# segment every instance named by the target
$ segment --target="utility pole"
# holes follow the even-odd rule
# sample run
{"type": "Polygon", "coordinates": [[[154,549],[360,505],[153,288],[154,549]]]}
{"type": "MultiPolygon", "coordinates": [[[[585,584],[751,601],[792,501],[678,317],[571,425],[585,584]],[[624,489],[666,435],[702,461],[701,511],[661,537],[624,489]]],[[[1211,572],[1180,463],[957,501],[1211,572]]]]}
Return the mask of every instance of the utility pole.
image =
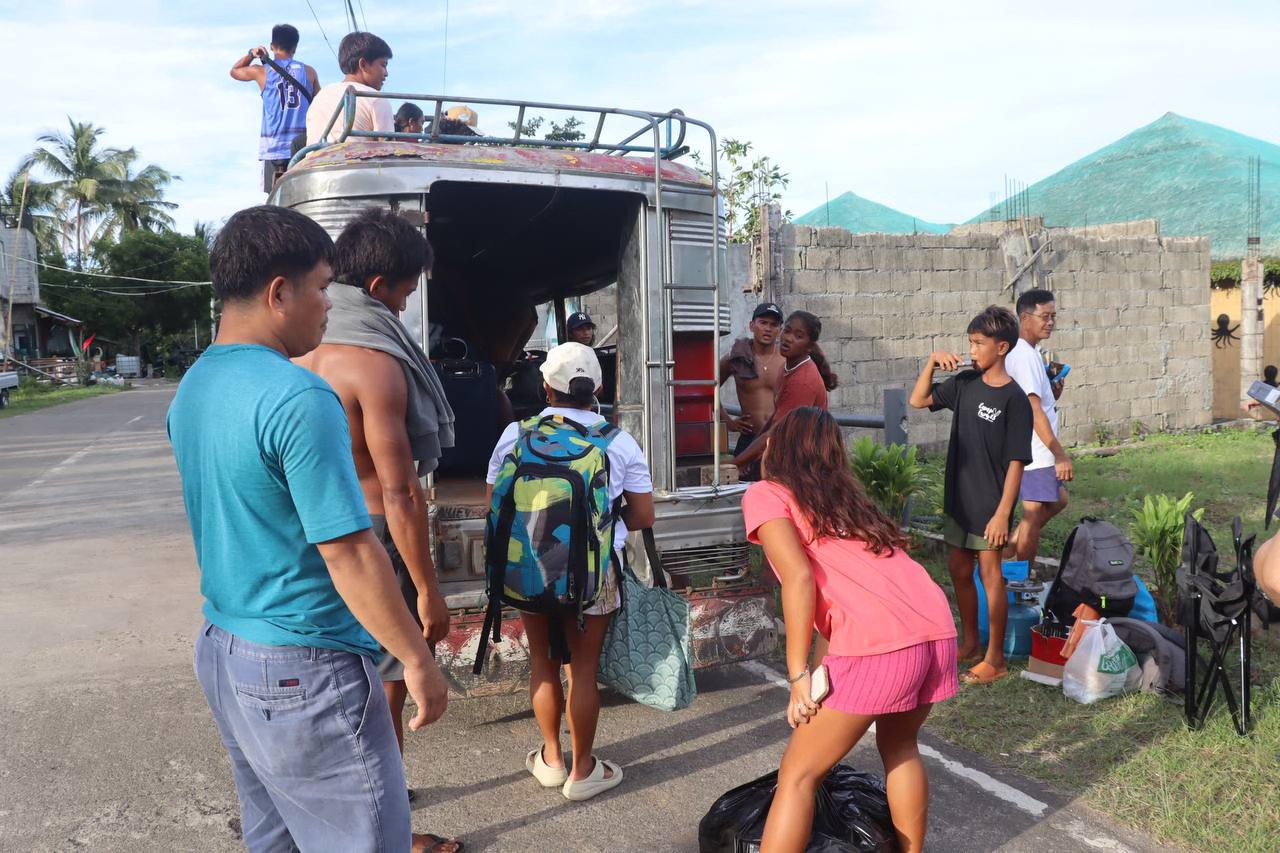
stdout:
{"type": "Polygon", "coordinates": [[[1247,246],[1246,255],[1241,264],[1241,320],[1240,327],[1241,405],[1249,399],[1247,392],[1253,382],[1261,378],[1263,366],[1263,339],[1264,333],[1263,300],[1264,265],[1260,255],[1260,158],[1251,157],[1249,163],[1249,198],[1247,246]]]}

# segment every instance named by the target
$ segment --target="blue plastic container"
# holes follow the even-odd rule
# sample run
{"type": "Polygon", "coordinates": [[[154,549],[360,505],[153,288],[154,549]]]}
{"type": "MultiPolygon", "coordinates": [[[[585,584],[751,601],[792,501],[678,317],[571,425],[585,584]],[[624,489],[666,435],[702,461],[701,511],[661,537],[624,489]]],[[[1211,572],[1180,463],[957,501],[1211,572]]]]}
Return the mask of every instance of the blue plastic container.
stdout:
{"type": "Polygon", "coordinates": [[[1026,658],[1030,656],[1032,645],[1032,628],[1042,620],[1042,609],[1027,601],[1017,601],[1009,606],[1004,647],[1004,655],[1009,658],[1026,658]]]}
{"type": "MultiPolygon", "coordinates": [[[[1008,591],[1008,614],[1005,633],[1004,654],[1010,658],[1024,658],[1029,656],[1031,649],[1031,629],[1041,621],[1042,612],[1036,600],[1020,600],[1013,591],[1008,591]]],[[[984,648],[989,640],[989,618],[986,600],[986,593],[976,566],[974,576],[978,597],[978,630],[980,643],[984,648]]],[[[1026,581],[1029,575],[1029,565],[1027,561],[1004,561],[1002,565],[1002,573],[1007,583],[1026,581]]]]}
{"type": "MultiPolygon", "coordinates": [[[[974,577],[978,598],[978,620],[979,636],[982,643],[987,643],[989,617],[987,607],[986,593],[977,567],[975,564],[974,577]]],[[[1002,563],[1002,573],[1007,583],[1027,580],[1029,575],[1029,563],[1025,561],[1016,561],[1010,560],[1002,563]]],[[[1015,598],[1011,591],[1008,595],[1008,602],[1013,605],[1015,598]]]]}

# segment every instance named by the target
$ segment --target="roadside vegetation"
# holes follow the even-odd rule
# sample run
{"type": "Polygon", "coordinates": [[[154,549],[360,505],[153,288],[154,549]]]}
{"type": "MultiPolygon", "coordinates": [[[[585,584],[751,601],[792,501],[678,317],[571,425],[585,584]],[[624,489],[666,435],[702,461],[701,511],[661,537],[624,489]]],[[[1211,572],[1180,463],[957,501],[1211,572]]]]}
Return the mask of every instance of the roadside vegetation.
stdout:
{"type": "Polygon", "coordinates": [[[126,389],[117,386],[106,384],[98,384],[87,386],[56,386],[37,383],[24,377],[19,387],[10,392],[8,406],[0,410],[0,419],[7,418],[70,402],[119,392],[126,389]]]}

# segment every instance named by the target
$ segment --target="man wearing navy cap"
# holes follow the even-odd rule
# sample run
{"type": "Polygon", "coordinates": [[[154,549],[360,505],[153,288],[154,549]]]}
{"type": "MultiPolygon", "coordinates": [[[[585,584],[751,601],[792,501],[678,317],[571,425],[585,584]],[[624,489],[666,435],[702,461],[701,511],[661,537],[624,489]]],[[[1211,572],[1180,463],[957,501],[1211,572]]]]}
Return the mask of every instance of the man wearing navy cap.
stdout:
{"type": "Polygon", "coordinates": [[[596,327],[592,319],[587,313],[579,311],[570,314],[566,321],[566,326],[568,341],[582,344],[589,347],[594,346],[596,327]]]}
{"type": "MultiPolygon", "coordinates": [[[[728,423],[729,429],[740,434],[735,454],[740,453],[747,448],[773,413],[775,393],[785,360],[778,350],[778,340],[783,320],[782,310],[776,303],[766,302],[759,305],[753,312],[749,328],[752,336],[736,340],[728,353],[721,358],[719,376],[722,384],[730,378],[734,378],[741,416],[733,417],[722,411],[722,419],[728,423]]],[[[755,463],[740,472],[741,480],[759,479],[759,467],[755,463]]]]}

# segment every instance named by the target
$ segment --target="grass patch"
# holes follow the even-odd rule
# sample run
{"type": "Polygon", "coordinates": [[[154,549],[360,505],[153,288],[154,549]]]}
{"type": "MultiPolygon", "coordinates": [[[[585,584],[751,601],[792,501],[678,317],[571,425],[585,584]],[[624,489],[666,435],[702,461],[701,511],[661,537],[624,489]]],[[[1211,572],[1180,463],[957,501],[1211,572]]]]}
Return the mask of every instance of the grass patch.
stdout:
{"type": "MultiPolygon", "coordinates": [[[[1262,531],[1266,482],[1274,449],[1269,427],[1263,429],[1152,436],[1123,448],[1116,456],[1082,456],[1074,459],[1075,479],[1069,485],[1069,506],[1043,529],[1039,554],[1059,558],[1067,536],[1083,516],[1094,516],[1110,520],[1127,533],[1132,519],[1130,508],[1139,505],[1146,495],[1164,493],[1176,498],[1191,490],[1194,494],[1192,509],[1205,507],[1204,522],[1220,544],[1229,541],[1230,521],[1239,514],[1246,530],[1262,531]]],[[[944,457],[935,454],[922,461],[933,486],[916,504],[916,514],[941,514],[944,457]]],[[[1148,568],[1139,563],[1138,570],[1149,581],[1148,568]]]]}
{"type": "Polygon", "coordinates": [[[77,386],[53,386],[25,382],[18,388],[10,390],[9,405],[0,411],[0,419],[28,413],[48,407],[83,399],[120,392],[125,389],[111,385],[99,384],[85,387],[77,386]]]}
{"type": "MultiPolygon", "coordinates": [[[[1061,692],[1014,676],[985,688],[965,688],[957,698],[937,706],[928,727],[947,740],[1085,801],[1123,823],[1166,844],[1198,851],[1273,851],[1280,834],[1280,690],[1280,630],[1254,634],[1254,732],[1248,739],[1237,736],[1223,702],[1218,702],[1204,730],[1193,732],[1184,727],[1181,704],[1147,694],[1126,695],[1085,706],[1066,698],[1061,692]]],[[[1213,434],[1153,436],[1110,457],[1078,459],[1069,509],[1046,529],[1041,553],[1056,555],[1071,528],[1084,514],[1107,518],[1128,532],[1131,503],[1150,493],[1181,494],[1191,489],[1220,548],[1229,544],[1231,517],[1242,515],[1246,530],[1262,532],[1266,479],[1274,446],[1267,432],[1227,431],[1213,434]]],[[[929,557],[924,561],[934,578],[951,590],[944,559],[929,557]]]]}

